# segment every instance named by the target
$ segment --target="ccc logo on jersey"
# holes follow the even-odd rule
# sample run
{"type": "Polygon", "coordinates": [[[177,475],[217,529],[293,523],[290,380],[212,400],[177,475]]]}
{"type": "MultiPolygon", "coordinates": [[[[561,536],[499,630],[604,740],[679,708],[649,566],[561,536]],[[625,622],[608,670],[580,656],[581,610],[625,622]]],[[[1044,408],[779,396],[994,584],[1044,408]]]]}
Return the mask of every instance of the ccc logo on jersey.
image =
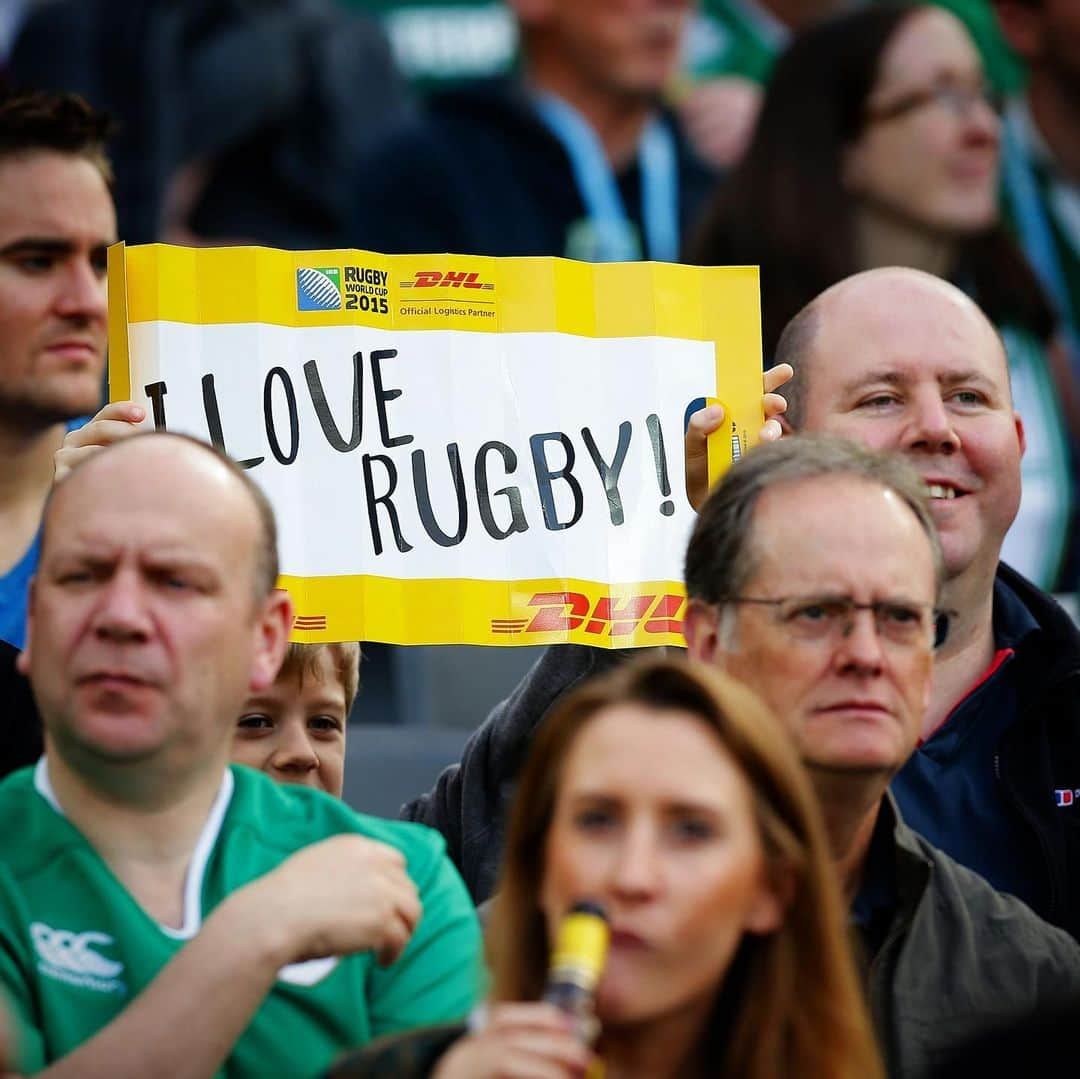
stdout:
{"type": "Polygon", "coordinates": [[[30,925],[31,936],[40,961],[55,971],[101,979],[113,979],[123,971],[123,963],[108,959],[96,951],[94,947],[107,947],[113,943],[113,937],[100,932],[90,931],[79,933],[54,929],[41,922],[35,922],[30,925]]]}

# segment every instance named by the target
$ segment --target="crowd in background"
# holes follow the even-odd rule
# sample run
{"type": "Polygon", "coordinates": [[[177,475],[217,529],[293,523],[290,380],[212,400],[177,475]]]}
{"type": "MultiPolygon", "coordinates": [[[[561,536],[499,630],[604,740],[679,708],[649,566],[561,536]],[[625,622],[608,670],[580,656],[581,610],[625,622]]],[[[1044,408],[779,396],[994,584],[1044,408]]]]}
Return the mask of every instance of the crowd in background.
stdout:
{"type": "Polygon", "coordinates": [[[9,777],[0,787],[0,1070],[55,1075],[284,1075],[585,1076],[603,1058],[609,1076],[931,1076],[1013,1060],[1042,1075],[1074,1058],[1080,956],[1080,633],[1052,595],[1078,589],[1080,542],[1080,5],[1072,0],[507,0],[142,0],[25,0],[3,10],[0,126],[0,748],[9,777]],[[694,467],[718,410],[698,411],[686,431],[688,497],[700,514],[686,554],[688,661],[552,646],[470,737],[457,763],[413,792],[394,821],[356,815],[342,803],[348,717],[362,681],[358,645],[288,646],[292,605],[278,590],[274,514],[246,473],[191,439],[135,433],[144,411],[128,401],[101,406],[106,310],[104,251],[115,240],[760,265],[762,294],[764,442],[708,493],[694,467]],[[546,972],[563,917],[581,901],[600,903],[610,924],[610,958],[583,1014],[556,1007],[546,972]]]}

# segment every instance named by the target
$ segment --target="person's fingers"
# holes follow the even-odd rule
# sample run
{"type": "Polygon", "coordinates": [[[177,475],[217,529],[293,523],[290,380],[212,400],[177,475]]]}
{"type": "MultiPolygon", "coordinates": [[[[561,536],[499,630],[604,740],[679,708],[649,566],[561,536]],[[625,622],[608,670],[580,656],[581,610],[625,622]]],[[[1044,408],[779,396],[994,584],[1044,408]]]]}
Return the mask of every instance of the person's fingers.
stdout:
{"type": "Polygon", "coordinates": [[[66,477],[74,467],[84,459],[101,450],[101,446],[89,446],[81,448],[63,447],[54,454],[54,484],[66,477]]]}
{"type": "Polygon", "coordinates": [[[386,886],[388,895],[394,911],[405,923],[410,933],[414,930],[419,921],[422,914],[422,907],[418,891],[413,881],[403,873],[387,880],[386,886]]]}
{"type": "Polygon", "coordinates": [[[686,493],[689,503],[695,510],[699,508],[707,495],[708,485],[708,435],[718,429],[724,420],[724,410],[722,406],[715,404],[697,411],[691,416],[684,438],[684,457],[686,493]]]}
{"type": "Polygon", "coordinates": [[[700,409],[691,415],[688,427],[703,436],[710,434],[717,430],[723,422],[725,415],[723,405],[713,404],[700,409]]]}
{"type": "Polygon", "coordinates": [[[69,433],[64,442],[64,448],[104,447],[136,433],[138,427],[132,422],[114,419],[97,419],[69,433]]]}
{"type": "Polygon", "coordinates": [[[783,428],[779,421],[775,419],[768,419],[761,429],[759,437],[762,442],[769,442],[776,441],[783,437],[783,428]]]}
{"type": "Polygon", "coordinates": [[[500,1048],[498,1054],[499,1062],[497,1074],[500,1079],[579,1079],[586,1074],[589,1058],[583,1054],[579,1058],[567,1059],[553,1052],[551,1046],[539,1044],[534,1047],[509,1046],[500,1048]]]}
{"type": "Polygon", "coordinates": [[[794,375],[794,369],[790,364],[782,363],[772,367],[764,373],[763,386],[766,394],[772,393],[791,379],[794,375]]]}
{"type": "Polygon", "coordinates": [[[129,400],[107,403],[92,419],[97,420],[111,419],[116,420],[122,420],[132,423],[140,423],[146,416],[145,408],[129,400]]]}
{"type": "Polygon", "coordinates": [[[390,965],[398,959],[407,946],[413,932],[413,926],[398,911],[394,911],[389,918],[384,920],[379,932],[379,942],[375,949],[376,959],[379,965],[385,967],[390,965]]]}
{"type": "Polygon", "coordinates": [[[766,418],[771,418],[780,415],[786,411],[788,403],[785,397],[777,393],[766,393],[762,399],[763,411],[766,418]]]}
{"type": "Polygon", "coordinates": [[[485,1029],[504,1030],[529,1028],[567,1033],[572,1030],[572,1021],[565,1013],[551,1004],[539,1002],[499,1003],[491,1008],[485,1029]]]}
{"type": "Polygon", "coordinates": [[[395,961],[407,945],[422,916],[422,905],[415,884],[401,868],[393,867],[379,872],[377,886],[381,893],[384,905],[376,917],[378,924],[376,929],[377,943],[375,949],[378,962],[385,966],[395,961]]]}
{"type": "Polygon", "coordinates": [[[406,859],[400,850],[385,843],[359,836],[350,836],[342,838],[358,841],[353,844],[363,856],[373,861],[389,866],[394,866],[404,870],[406,863],[406,859]]]}

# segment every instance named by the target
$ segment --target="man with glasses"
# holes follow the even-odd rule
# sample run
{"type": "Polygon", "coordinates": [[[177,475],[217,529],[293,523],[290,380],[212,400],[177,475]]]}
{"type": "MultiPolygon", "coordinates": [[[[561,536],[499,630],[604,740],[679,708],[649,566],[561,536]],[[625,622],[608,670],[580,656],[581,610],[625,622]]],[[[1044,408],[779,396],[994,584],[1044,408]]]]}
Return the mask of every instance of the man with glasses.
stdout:
{"type": "MultiPolygon", "coordinates": [[[[918,745],[891,787],[911,827],[1001,890],[1017,895],[1045,919],[1080,935],[1080,635],[1067,613],[1050,597],[1007,565],[1008,545],[1002,545],[1019,505],[1025,430],[1014,404],[1000,337],[976,305],[949,283],[913,270],[890,268],[854,275],[820,295],[791,321],[780,339],[776,359],[794,367],[795,377],[784,388],[788,430],[828,432],[906,456],[926,484],[945,559],[943,603],[954,612],[948,640],[935,656],[935,675],[918,745]]],[[[696,505],[704,498],[704,436],[717,422],[704,411],[691,420],[687,446],[690,497],[696,505]]]]}
{"type": "Polygon", "coordinates": [[[686,583],[690,599],[685,628],[690,655],[727,671],[754,689],[790,729],[819,797],[838,874],[849,902],[879,1038],[892,1075],[919,1075],[944,1053],[980,1031],[1042,1007],[1080,986],[1080,947],[1017,900],[1000,893],[907,827],[887,787],[917,745],[931,691],[934,648],[948,631],[939,605],[944,557],[918,478],[901,460],[822,436],[802,436],[757,449],[730,471],[704,504],[686,554],[686,583]]]}
{"type": "MultiPolygon", "coordinates": [[[[690,600],[684,629],[692,658],[721,667],[756,691],[790,729],[820,797],[836,868],[850,905],[875,1023],[891,1076],[914,1076],[972,1035],[1080,990],[1080,948],[1073,940],[924,840],[905,824],[887,786],[915,750],[932,693],[935,643],[948,644],[954,619],[941,607],[948,552],[943,552],[920,479],[900,458],[874,453],[851,442],[802,435],[757,448],[730,470],[705,503],[687,551],[685,577],[690,600]]],[[[418,820],[439,816],[451,853],[466,870],[475,897],[490,895],[502,837],[499,811],[538,718],[566,686],[618,660],[620,654],[575,646],[550,648],[525,681],[470,740],[460,766],[447,770],[432,793],[406,808],[418,820]]]]}

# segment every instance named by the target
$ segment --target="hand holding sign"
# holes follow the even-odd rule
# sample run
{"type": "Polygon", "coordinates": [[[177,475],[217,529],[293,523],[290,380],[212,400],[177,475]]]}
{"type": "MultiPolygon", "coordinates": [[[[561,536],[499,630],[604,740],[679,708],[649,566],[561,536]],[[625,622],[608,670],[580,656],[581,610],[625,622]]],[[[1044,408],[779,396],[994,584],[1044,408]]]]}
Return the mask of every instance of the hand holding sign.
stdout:
{"type": "MultiPolygon", "coordinates": [[[[719,431],[724,419],[723,406],[711,405],[697,411],[690,418],[684,438],[686,489],[688,501],[695,510],[699,510],[709,492],[708,459],[708,437],[719,431]]],[[[763,378],[764,394],[762,398],[763,413],[766,418],[759,435],[760,441],[775,441],[784,435],[780,418],[787,409],[787,400],[776,391],[793,377],[795,370],[787,363],[777,365],[765,372],[763,378]]]]}
{"type": "Polygon", "coordinates": [[[73,467],[101,448],[136,433],[146,417],[146,409],[132,401],[116,401],[106,405],[84,426],[68,432],[60,448],[54,455],[54,484],[63,479],[73,467]]]}

